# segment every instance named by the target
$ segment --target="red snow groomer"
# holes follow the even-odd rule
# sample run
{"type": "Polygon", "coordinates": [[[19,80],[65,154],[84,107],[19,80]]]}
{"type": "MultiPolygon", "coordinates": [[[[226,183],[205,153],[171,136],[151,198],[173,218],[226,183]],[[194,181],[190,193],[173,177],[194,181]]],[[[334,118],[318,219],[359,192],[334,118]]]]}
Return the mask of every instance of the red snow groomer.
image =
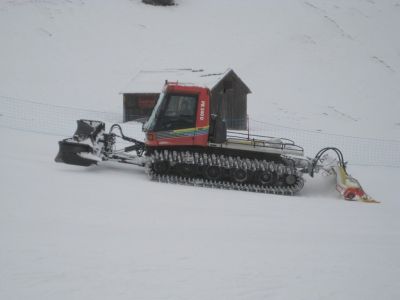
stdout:
{"type": "Polygon", "coordinates": [[[208,88],[167,82],[150,117],[143,127],[146,137],[144,142],[125,136],[120,125],[114,124],[106,134],[104,122],[78,119],[78,127],[73,137],[59,141],[59,152],[55,161],[74,165],[87,166],[103,161],[115,161],[143,166],[152,180],[200,186],[286,195],[297,194],[304,186],[303,174],[313,175],[322,170],[329,173],[336,174],[338,190],[346,200],[357,200],[367,202],[377,202],[366,194],[359,183],[347,173],[342,153],[337,148],[327,147],[318,152],[314,159],[304,157],[304,149],[288,139],[262,136],[236,131],[228,131],[220,113],[210,114],[210,92],[208,88]],[[117,149],[117,138],[132,143],[127,147],[117,149]],[[337,157],[327,156],[327,151],[335,153],[337,157]]]}

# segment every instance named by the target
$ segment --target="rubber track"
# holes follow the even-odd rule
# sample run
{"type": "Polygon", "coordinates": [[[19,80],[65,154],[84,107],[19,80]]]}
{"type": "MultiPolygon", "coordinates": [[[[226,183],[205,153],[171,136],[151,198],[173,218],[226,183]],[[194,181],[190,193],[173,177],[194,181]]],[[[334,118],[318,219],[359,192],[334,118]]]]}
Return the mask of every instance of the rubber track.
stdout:
{"type": "Polygon", "coordinates": [[[220,155],[185,151],[185,152],[163,150],[161,151],[156,151],[151,156],[149,161],[146,165],[146,171],[151,180],[159,182],[214,188],[221,189],[236,190],[263,193],[285,195],[293,195],[300,191],[304,185],[304,180],[301,173],[294,167],[290,167],[279,163],[267,161],[262,161],[255,159],[244,159],[237,157],[228,157],[220,155]],[[296,183],[290,186],[267,186],[249,183],[239,183],[227,181],[217,181],[194,177],[192,178],[169,174],[159,174],[153,171],[152,165],[156,162],[162,161],[167,161],[172,165],[180,163],[204,166],[215,166],[227,168],[241,168],[253,171],[265,171],[267,170],[275,172],[280,176],[287,174],[292,174],[296,176],[296,183]]]}

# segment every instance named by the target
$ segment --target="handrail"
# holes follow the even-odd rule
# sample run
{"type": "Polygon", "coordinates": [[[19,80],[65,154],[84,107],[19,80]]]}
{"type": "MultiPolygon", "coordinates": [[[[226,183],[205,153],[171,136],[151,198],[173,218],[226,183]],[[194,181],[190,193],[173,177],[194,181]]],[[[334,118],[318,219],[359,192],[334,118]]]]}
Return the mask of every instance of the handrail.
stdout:
{"type": "Polygon", "coordinates": [[[288,144],[295,144],[295,142],[293,140],[286,138],[275,137],[269,136],[260,135],[252,134],[245,133],[233,131],[229,131],[228,129],[227,133],[230,134],[235,134],[243,136],[245,136],[247,140],[250,136],[250,140],[253,137],[267,138],[272,139],[279,139],[281,140],[288,141],[288,144]]]}
{"type": "Polygon", "coordinates": [[[254,139],[250,139],[242,137],[230,136],[228,136],[228,139],[232,139],[234,140],[229,140],[229,143],[234,144],[241,144],[241,141],[246,141],[251,143],[251,144],[254,148],[261,147],[273,149],[290,150],[304,153],[304,148],[295,144],[291,141],[289,143],[279,142],[270,141],[266,140],[254,139]]]}

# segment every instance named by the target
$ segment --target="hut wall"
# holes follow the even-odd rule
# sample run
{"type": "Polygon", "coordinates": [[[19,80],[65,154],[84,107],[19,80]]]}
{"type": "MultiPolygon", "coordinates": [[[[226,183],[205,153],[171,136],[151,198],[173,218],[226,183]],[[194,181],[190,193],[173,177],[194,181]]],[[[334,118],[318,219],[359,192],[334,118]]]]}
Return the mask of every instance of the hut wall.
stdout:
{"type": "Polygon", "coordinates": [[[247,125],[247,94],[242,94],[237,91],[233,92],[228,92],[226,96],[226,100],[224,104],[225,108],[224,107],[226,117],[227,125],[228,129],[246,129],[247,125]]]}
{"type": "Polygon", "coordinates": [[[222,116],[226,121],[228,129],[236,129],[240,130],[247,129],[247,95],[248,91],[246,87],[232,72],[212,90],[211,103],[211,113],[216,114],[218,111],[218,104],[221,100],[221,108],[220,108],[222,116]],[[226,86],[229,86],[229,89],[225,90],[224,95],[223,93],[226,86]]]}
{"type": "Polygon", "coordinates": [[[157,101],[159,94],[123,94],[123,114],[124,118],[123,121],[125,122],[149,117],[157,101]]]}

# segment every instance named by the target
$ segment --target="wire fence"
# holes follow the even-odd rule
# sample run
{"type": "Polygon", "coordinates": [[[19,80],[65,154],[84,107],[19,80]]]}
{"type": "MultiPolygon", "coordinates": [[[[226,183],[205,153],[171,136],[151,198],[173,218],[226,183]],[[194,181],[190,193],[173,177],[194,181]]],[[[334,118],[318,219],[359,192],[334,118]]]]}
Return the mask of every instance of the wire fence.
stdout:
{"type": "MultiPolygon", "coordinates": [[[[295,141],[299,145],[305,148],[306,155],[312,156],[322,148],[329,146],[333,146],[341,149],[345,156],[345,159],[353,164],[363,165],[400,167],[400,141],[390,140],[365,138],[331,134],[282,126],[256,120],[250,118],[246,120],[230,120],[231,123],[237,122],[241,126],[246,123],[250,133],[268,136],[289,138],[295,141]]],[[[32,101],[9,97],[0,96],[0,126],[21,130],[63,136],[71,136],[76,128],[76,120],[81,119],[87,119],[100,120],[112,123],[120,123],[123,119],[122,113],[108,112],[82,109],[41,103],[32,101]]]]}
{"type": "Polygon", "coordinates": [[[353,164],[361,165],[380,166],[400,167],[400,141],[380,139],[375,139],[324,133],[316,131],[287,127],[249,119],[249,129],[256,134],[265,135],[288,138],[295,141],[295,143],[305,148],[306,155],[313,157],[319,150],[325,147],[334,147],[338,148],[343,152],[345,159],[353,164]]]}
{"type": "Polygon", "coordinates": [[[58,135],[63,136],[70,136],[76,128],[76,120],[81,119],[86,119],[101,120],[107,122],[122,122],[122,114],[118,113],[108,112],[80,109],[71,107],[47,104],[32,101],[9,97],[0,96],[0,126],[22,130],[27,130],[41,133],[58,135]]]}

